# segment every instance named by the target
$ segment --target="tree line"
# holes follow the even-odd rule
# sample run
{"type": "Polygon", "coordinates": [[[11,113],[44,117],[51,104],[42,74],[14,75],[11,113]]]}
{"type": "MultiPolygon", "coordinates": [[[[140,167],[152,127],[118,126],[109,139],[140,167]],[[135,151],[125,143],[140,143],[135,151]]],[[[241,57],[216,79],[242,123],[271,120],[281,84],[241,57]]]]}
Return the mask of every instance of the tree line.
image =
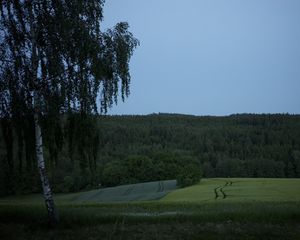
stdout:
{"type": "MultiPolygon", "coordinates": [[[[155,114],[144,116],[100,116],[88,115],[84,117],[75,114],[61,117],[62,121],[47,118],[43,119],[45,157],[50,174],[50,179],[56,192],[67,192],[100,187],[139,182],[169,179],[178,179],[182,186],[191,184],[199,180],[201,176],[208,177],[300,177],[300,116],[284,114],[243,114],[220,117],[205,116],[201,117],[175,114],[155,114]]],[[[0,155],[1,159],[0,177],[1,195],[26,192],[40,192],[40,186],[36,170],[36,163],[34,153],[34,142],[33,138],[34,130],[30,119],[20,124],[1,119],[0,155]],[[14,125],[20,128],[12,127],[14,125]]]]}

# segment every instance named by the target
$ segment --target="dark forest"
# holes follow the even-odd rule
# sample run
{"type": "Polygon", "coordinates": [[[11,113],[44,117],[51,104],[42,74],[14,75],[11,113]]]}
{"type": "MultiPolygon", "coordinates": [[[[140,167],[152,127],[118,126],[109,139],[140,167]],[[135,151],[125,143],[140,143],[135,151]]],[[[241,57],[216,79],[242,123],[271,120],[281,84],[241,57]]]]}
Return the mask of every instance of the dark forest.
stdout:
{"type": "MultiPolygon", "coordinates": [[[[60,121],[48,118],[43,121],[45,131],[43,136],[46,161],[48,165],[50,179],[56,192],[71,192],[98,187],[113,186],[122,184],[171,179],[177,179],[182,186],[186,186],[198,181],[200,177],[262,177],[291,178],[300,177],[300,116],[285,114],[239,114],[222,117],[182,115],[176,114],[152,114],[144,116],[85,116],[73,115],[60,121]]],[[[4,195],[20,193],[40,192],[40,184],[36,168],[33,137],[34,129],[29,119],[23,119],[16,122],[1,121],[0,156],[0,194],[4,195]]]]}

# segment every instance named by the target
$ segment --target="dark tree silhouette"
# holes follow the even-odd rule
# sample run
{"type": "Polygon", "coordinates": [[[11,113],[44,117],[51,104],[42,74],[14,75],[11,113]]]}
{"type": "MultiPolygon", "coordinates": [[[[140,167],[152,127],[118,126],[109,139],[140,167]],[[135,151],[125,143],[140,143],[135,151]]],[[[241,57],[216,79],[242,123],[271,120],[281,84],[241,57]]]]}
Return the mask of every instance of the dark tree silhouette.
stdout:
{"type": "Polygon", "coordinates": [[[59,118],[62,114],[78,112],[84,115],[92,113],[105,112],[117,99],[119,91],[123,100],[129,93],[130,76],[129,71],[129,61],[134,49],[138,45],[138,41],[128,30],[128,24],[124,22],[118,24],[113,28],[104,32],[99,28],[103,17],[103,8],[104,0],[92,0],[88,1],[78,0],[67,1],[51,0],[40,0],[22,1],[2,0],[0,8],[1,17],[0,22],[0,113],[1,119],[12,121],[16,119],[34,119],[35,133],[36,158],[42,183],[44,196],[48,212],[50,223],[54,224],[59,220],[53,201],[50,185],[46,174],[42,140],[41,119],[50,116],[59,118]]]}

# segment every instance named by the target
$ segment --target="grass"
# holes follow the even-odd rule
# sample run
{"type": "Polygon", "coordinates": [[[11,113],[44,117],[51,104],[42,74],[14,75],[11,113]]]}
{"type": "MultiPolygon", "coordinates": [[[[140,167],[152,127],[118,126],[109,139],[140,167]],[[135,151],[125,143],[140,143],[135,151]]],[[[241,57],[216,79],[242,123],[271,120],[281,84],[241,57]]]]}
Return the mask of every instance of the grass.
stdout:
{"type": "Polygon", "coordinates": [[[87,192],[80,193],[67,196],[61,196],[61,200],[67,201],[78,202],[125,202],[136,201],[155,200],[159,199],[163,197],[171,191],[176,189],[176,180],[168,180],[164,181],[160,181],[143,183],[135,184],[124,185],[115,187],[100,189],[87,192]]]}
{"type": "Polygon", "coordinates": [[[213,179],[203,179],[199,184],[189,187],[177,190],[172,192],[162,199],[162,201],[176,201],[181,202],[185,201],[190,202],[211,202],[223,200],[226,201],[245,202],[254,201],[275,201],[280,202],[291,201],[300,202],[300,179],[285,179],[251,178],[217,178],[213,179]],[[216,199],[216,193],[217,192],[218,196],[216,199]],[[226,196],[224,197],[224,192],[226,196]]]}
{"type": "MultiPolygon", "coordinates": [[[[164,181],[148,182],[144,183],[132,184],[94,190],[90,191],[74,193],[70,194],[54,194],[55,202],[62,204],[72,204],[95,203],[129,202],[136,201],[147,201],[160,199],[167,195],[170,192],[176,189],[176,180],[166,180],[164,181]]],[[[43,204],[43,199],[41,194],[33,194],[31,195],[25,195],[16,197],[14,196],[10,197],[0,198],[0,205],[3,204],[43,204]]]]}
{"type": "MultiPolygon", "coordinates": [[[[0,199],[0,239],[148,239],[300,239],[300,179],[240,179],[203,179],[200,184],[186,188],[175,190],[158,200],[128,201],[126,197],[123,202],[114,200],[106,202],[100,197],[110,193],[113,189],[103,190],[101,194],[97,194],[98,190],[73,194],[61,194],[55,197],[60,214],[60,225],[55,228],[48,228],[46,220],[46,214],[41,197],[37,195],[5,198],[0,199]],[[101,202],[95,201],[96,196],[101,202]],[[222,191],[226,195],[225,199],[222,191]]],[[[126,188],[117,187],[123,194],[133,187],[129,195],[138,195],[148,188],[126,185],[126,188]]],[[[148,187],[152,190],[155,184],[151,183],[148,187]]],[[[163,189],[160,182],[159,189],[163,189]]]]}

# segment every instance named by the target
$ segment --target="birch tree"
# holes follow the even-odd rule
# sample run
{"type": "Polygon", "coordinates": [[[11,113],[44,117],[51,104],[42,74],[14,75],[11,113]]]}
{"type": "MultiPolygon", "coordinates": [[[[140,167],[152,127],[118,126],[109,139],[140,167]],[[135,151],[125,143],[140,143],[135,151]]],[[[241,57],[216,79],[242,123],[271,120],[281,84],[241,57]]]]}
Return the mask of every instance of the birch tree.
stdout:
{"type": "Polygon", "coordinates": [[[103,10],[104,0],[22,0],[18,1],[10,0],[1,0],[0,36],[0,118],[9,119],[33,116],[35,129],[36,158],[42,184],[44,197],[48,213],[50,223],[55,225],[58,221],[58,215],[55,207],[49,182],[46,174],[42,136],[41,119],[51,115],[58,118],[62,115],[74,112],[86,114],[96,114],[100,112],[106,112],[118,99],[119,93],[123,101],[129,94],[130,77],[129,68],[129,60],[138,44],[138,40],[130,33],[126,22],[119,23],[113,28],[102,32],[101,25],[103,18],[103,10]]]}

